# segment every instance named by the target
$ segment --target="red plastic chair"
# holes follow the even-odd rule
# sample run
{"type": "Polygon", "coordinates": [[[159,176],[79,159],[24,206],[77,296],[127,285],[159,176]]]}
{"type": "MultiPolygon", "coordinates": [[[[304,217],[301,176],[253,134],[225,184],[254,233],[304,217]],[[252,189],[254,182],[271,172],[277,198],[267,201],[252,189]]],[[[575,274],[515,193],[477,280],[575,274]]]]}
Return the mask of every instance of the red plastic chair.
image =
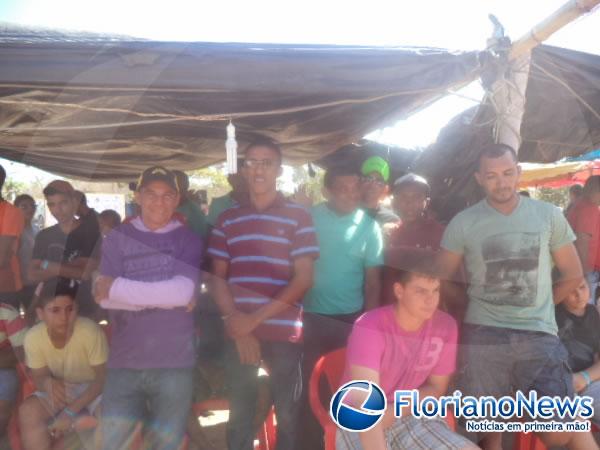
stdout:
{"type": "Polygon", "coordinates": [[[18,409],[24,399],[31,395],[36,389],[31,378],[27,376],[26,367],[21,363],[17,365],[17,370],[20,385],[19,392],[15,406],[7,428],[8,439],[12,450],[22,450],[22,446],[20,436],[20,430],[18,416],[18,409]]]}
{"type": "MultiPolygon", "coordinates": [[[[321,376],[325,376],[331,392],[334,392],[340,387],[345,367],[346,349],[344,348],[329,353],[321,357],[317,362],[311,374],[309,385],[309,400],[311,407],[313,413],[319,422],[324,431],[325,450],[335,450],[335,438],[337,429],[337,425],[333,422],[324,406],[319,392],[321,376]]],[[[446,419],[451,430],[456,431],[456,420],[453,414],[449,414],[446,419]]]]}
{"type": "Polygon", "coordinates": [[[331,391],[335,392],[341,384],[345,365],[346,353],[346,349],[344,348],[329,353],[321,357],[317,362],[311,374],[309,382],[309,401],[313,413],[319,422],[324,431],[325,450],[334,450],[337,427],[330,417],[328,412],[323,405],[319,391],[321,377],[324,375],[331,391]]]}

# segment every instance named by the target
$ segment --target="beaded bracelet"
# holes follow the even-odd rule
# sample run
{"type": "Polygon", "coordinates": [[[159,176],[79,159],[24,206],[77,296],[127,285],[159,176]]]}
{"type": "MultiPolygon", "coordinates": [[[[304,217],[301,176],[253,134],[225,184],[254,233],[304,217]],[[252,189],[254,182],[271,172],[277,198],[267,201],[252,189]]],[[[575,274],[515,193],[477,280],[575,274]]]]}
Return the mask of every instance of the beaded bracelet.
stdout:
{"type": "Polygon", "coordinates": [[[586,384],[588,387],[591,383],[591,378],[588,372],[584,370],[580,372],[581,374],[584,378],[586,382],[586,384]]]}

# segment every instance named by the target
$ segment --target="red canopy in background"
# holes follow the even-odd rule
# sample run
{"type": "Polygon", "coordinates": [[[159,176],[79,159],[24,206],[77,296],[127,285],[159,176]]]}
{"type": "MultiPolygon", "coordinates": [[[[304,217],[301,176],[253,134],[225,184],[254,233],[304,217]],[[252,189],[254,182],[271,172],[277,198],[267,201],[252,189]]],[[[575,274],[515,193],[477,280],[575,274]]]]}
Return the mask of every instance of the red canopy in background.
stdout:
{"type": "Polygon", "coordinates": [[[569,186],[576,184],[584,184],[587,179],[593,175],[600,175],[600,160],[592,161],[570,162],[548,164],[529,164],[525,163],[521,164],[522,168],[522,178],[519,188],[536,187],[559,188],[569,186]]]}

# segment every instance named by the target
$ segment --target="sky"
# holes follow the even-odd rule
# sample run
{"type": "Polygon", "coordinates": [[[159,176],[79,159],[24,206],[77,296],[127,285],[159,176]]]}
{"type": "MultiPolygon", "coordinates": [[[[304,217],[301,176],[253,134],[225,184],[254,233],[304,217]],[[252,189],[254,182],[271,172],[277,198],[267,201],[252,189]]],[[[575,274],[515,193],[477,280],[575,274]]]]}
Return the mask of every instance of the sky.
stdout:
{"type": "MultiPolygon", "coordinates": [[[[118,34],[158,40],[179,41],[333,44],[387,46],[426,46],[468,51],[483,49],[493,29],[487,15],[493,13],[504,26],[507,35],[516,40],[564,4],[566,0],[435,0],[427,2],[384,0],[355,1],[351,0],[304,0],[295,2],[276,0],[185,1],[181,0],[158,1],[148,0],[0,0],[0,20],[24,25],[118,34]]],[[[477,82],[457,93],[441,100],[419,113],[388,128],[376,131],[368,136],[376,140],[409,148],[426,146],[434,141],[440,129],[455,115],[478,102],[484,94],[477,82]]],[[[600,13],[596,11],[563,28],[548,40],[547,44],[593,53],[600,54],[600,13]]]]}

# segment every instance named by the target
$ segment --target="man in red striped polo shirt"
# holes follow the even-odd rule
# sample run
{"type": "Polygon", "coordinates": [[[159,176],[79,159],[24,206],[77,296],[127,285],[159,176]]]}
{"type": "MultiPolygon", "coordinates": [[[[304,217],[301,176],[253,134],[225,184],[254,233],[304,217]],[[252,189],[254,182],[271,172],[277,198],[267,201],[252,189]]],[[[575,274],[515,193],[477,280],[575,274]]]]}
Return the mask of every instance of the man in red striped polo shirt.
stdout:
{"type": "Polygon", "coordinates": [[[223,316],[230,341],[226,353],[227,376],[230,389],[230,415],[227,430],[228,446],[230,450],[253,450],[254,428],[253,421],[256,408],[258,385],[258,366],[263,360],[269,372],[269,381],[275,406],[278,426],[277,449],[293,449],[295,445],[300,396],[302,387],[301,374],[302,347],[299,342],[302,325],[302,309],[298,304],[313,282],[313,264],[319,253],[315,231],[310,214],[303,207],[285,200],[276,188],[276,181],[281,172],[281,151],[277,144],[267,140],[251,143],[246,150],[242,173],[247,183],[249,196],[248,201],[227,210],[220,215],[211,235],[208,253],[213,258],[214,296],[223,316]]]}

